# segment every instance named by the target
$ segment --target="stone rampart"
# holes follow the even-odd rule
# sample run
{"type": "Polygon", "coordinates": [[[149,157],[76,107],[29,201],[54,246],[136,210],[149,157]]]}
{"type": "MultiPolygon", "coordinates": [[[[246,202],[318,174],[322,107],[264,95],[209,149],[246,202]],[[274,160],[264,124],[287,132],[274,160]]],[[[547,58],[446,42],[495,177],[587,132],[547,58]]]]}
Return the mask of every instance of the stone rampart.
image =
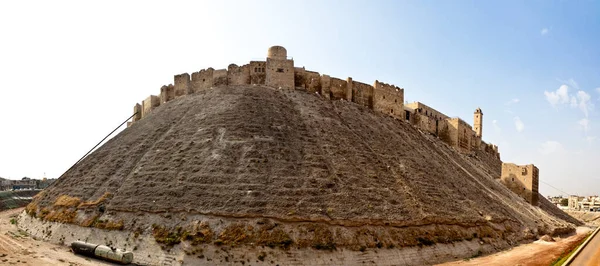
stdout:
{"type": "Polygon", "coordinates": [[[413,124],[425,132],[436,135],[450,145],[465,153],[471,153],[479,150],[488,152],[500,159],[497,146],[485,143],[481,138],[481,127],[483,114],[479,108],[475,111],[474,121],[475,129],[459,118],[451,118],[439,111],[422,103],[418,102],[404,104],[404,89],[391,84],[387,84],[377,80],[371,85],[356,81],[349,77],[345,80],[305,69],[304,67],[294,67],[294,61],[288,58],[286,48],[279,46],[274,46],[269,49],[266,61],[251,61],[247,64],[240,66],[231,63],[227,69],[216,69],[210,68],[201,70],[192,74],[184,73],[174,76],[174,85],[166,85],[161,87],[160,95],[157,101],[150,97],[143,102],[141,108],[135,107],[133,112],[140,112],[132,121],[130,125],[147,115],[153,108],[182,96],[220,86],[250,85],[248,84],[264,85],[280,89],[298,89],[320,94],[324,98],[332,100],[347,100],[376,111],[413,124]]]}

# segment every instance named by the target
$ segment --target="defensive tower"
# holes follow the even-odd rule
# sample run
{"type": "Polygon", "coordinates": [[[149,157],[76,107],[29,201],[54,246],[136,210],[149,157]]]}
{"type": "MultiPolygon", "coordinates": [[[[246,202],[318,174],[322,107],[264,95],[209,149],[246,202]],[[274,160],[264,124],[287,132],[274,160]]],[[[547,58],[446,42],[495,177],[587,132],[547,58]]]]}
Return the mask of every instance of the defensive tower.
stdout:
{"type": "Polygon", "coordinates": [[[475,132],[477,137],[481,138],[482,136],[482,120],[483,114],[480,108],[477,108],[474,113],[474,130],[475,132]]]}
{"type": "Polygon", "coordinates": [[[294,64],[293,60],[287,60],[287,52],[285,48],[281,46],[271,46],[268,50],[266,65],[266,85],[271,86],[277,88],[283,88],[294,89],[294,64]]]}

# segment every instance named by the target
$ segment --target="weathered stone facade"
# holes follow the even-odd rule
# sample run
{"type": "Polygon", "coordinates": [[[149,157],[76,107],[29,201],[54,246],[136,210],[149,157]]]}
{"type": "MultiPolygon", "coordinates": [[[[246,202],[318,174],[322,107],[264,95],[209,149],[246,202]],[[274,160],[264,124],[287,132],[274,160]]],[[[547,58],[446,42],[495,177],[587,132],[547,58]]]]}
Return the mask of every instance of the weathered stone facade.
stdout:
{"type": "Polygon", "coordinates": [[[404,93],[404,89],[397,87],[393,85],[383,83],[376,80],[374,83],[373,98],[374,105],[373,109],[380,112],[385,113],[398,118],[402,119],[403,115],[404,93]]]}
{"type": "Polygon", "coordinates": [[[185,73],[174,76],[174,85],[169,84],[161,87],[159,101],[145,100],[141,109],[141,116],[136,116],[131,124],[147,115],[152,108],[182,96],[220,86],[229,86],[253,84],[285,89],[302,89],[312,93],[317,93],[329,100],[347,100],[378,112],[386,114],[401,120],[406,120],[422,130],[435,135],[450,145],[462,152],[468,153],[478,151],[484,151],[492,154],[499,159],[498,147],[481,141],[482,131],[482,118],[483,114],[479,108],[474,112],[474,128],[464,121],[458,118],[451,118],[439,111],[420,102],[404,104],[404,89],[393,85],[384,83],[377,80],[371,85],[353,80],[352,77],[342,79],[294,66],[294,61],[288,58],[286,48],[279,46],[269,47],[266,61],[252,61],[245,65],[230,64],[227,69],[219,69],[207,68],[191,74],[185,73]]]}
{"type": "Polygon", "coordinates": [[[142,106],[138,103],[137,102],[134,106],[134,115],[131,122],[135,122],[141,119],[142,117],[142,106]]]}
{"type": "Polygon", "coordinates": [[[266,80],[265,84],[272,87],[279,88],[279,87],[283,88],[294,89],[294,64],[293,60],[287,60],[287,52],[285,48],[280,46],[274,46],[269,48],[268,53],[266,64],[266,80]]]}
{"type": "Polygon", "coordinates": [[[141,114],[142,118],[149,114],[154,108],[160,105],[160,101],[158,96],[152,95],[148,97],[142,102],[142,110],[141,114]]]}
{"type": "Polygon", "coordinates": [[[183,96],[189,94],[190,90],[190,75],[187,73],[182,73],[184,74],[176,75],[174,78],[175,87],[174,85],[175,94],[175,98],[183,96]]]}
{"type": "Polygon", "coordinates": [[[174,99],[175,97],[175,90],[174,86],[170,84],[171,85],[164,85],[161,87],[160,102],[162,104],[174,99]]]}
{"type": "Polygon", "coordinates": [[[501,179],[502,183],[515,193],[524,198],[528,202],[533,205],[538,205],[539,169],[532,164],[522,166],[510,163],[502,163],[502,170],[501,179]]]}
{"type": "Polygon", "coordinates": [[[213,86],[213,80],[214,70],[213,68],[209,68],[204,70],[204,69],[197,72],[192,73],[191,81],[192,89],[194,92],[198,92],[204,90],[205,90],[213,86]]]}

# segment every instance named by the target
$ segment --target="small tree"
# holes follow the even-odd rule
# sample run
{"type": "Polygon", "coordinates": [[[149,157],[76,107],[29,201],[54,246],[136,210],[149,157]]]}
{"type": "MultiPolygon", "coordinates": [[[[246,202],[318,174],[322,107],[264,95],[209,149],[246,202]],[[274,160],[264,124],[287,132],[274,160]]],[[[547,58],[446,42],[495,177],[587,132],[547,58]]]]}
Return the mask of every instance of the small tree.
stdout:
{"type": "Polygon", "coordinates": [[[568,206],[568,199],[566,198],[564,198],[560,200],[560,205],[563,206],[568,206]]]}

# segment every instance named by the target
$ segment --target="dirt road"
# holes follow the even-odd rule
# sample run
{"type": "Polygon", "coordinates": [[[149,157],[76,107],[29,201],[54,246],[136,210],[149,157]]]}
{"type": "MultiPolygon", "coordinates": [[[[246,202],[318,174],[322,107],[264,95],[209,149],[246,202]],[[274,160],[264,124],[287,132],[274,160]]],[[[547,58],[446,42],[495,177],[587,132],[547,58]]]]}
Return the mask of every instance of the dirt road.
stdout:
{"type": "Polygon", "coordinates": [[[600,234],[596,234],[581,251],[574,259],[569,265],[575,265],[588,266],[586,265],[595,266],[600,265],[600,234]]]}
{"type": "Polygon", "coordinates": [[[56,245],[39,240],[34,240],[25,232],[18,229],[16,225],[11,223],[11,219],[20,214],[24,208],[19,208],[6,211],[0,212],[0,265],[33,265],[37,266],[42,265],[67,265],[71,266],[80,265],[114,265],[105,262],[76,255],[70,252],[69,247],[56,245]]]}
{"type": "MultiPolygon", "coordinates": [[[[556,238],[556,242],[546,242],[539,240],[532,243],[519,246],[510,250],[492,254],[488,256],[467,260],[441,264],[441,266],[502,266],[507,265],[538,266],[545,266],[550,265],[560,257],[567,253],[578,245],[592,230],[586,227],[577,227],[577,234],[561,239],[556,238]]],[[[571,264],[574,265],[589,265],[587,264],[571,264]]],[[[597,264],[588,264],[591,265],[599,265],[597,264]]]]}

